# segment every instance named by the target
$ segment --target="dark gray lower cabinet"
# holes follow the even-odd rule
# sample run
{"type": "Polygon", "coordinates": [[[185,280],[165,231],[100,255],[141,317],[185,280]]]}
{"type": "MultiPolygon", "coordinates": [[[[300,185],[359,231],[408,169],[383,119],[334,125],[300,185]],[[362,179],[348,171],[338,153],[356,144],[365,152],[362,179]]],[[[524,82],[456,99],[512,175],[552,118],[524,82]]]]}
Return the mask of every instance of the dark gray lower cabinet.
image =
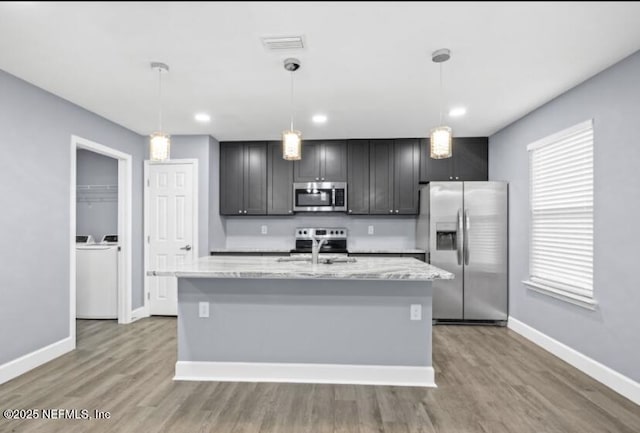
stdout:
{"type": "Polygon", "coordinates": [[[439,181],[484,181],[488,180],[488,137],[480,137],[458,138],[454,137],[452,145],[452,157],[444,159],[432,159],[429,155],[429,148],[430,140],[427,138],[420,140],[421,148],[420,182],[439,181]]]}
{"type": "Polygon", "coordinates": [[[267,186],[267,215],[293,215],[293,192],[292,188],[293,182],[293,161],[287,161],[282,158],[282,142],[268,142],[267,186]]]}
{"type": "Polygon", "coordinates": [[[263,215],[267,213],[267,146],[265,142],[221,142],[220,153],[220,215],[263,215]]]}
{"type": "Polygon", "coordinates": [[[348,167],[347,171],[348,175],[347,184],[347,214],[369,214],[370,209],[369,206],[370,197],[369,180],[369,140],[349,140],[347,144],[347,161],[348,167]]]}

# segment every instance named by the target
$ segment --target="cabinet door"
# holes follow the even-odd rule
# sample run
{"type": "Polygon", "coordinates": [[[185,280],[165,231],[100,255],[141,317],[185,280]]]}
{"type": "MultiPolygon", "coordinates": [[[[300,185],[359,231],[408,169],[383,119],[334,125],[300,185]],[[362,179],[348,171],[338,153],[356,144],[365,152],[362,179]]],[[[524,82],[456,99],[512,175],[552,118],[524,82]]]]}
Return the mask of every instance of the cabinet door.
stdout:
{"type": "Polygon", "coordinates": [[[347,146],[348,155],[347,156],[348,167],[347,194],[347,212],[350,214],[369,214],[369,197],[370,193],[369,186],[369,140],[349,140],[347,146]]]}
{"type": "Polygon", "coordinates": [[[237,215],[242,214],[244,207],[243,198],[244,192],[243,188],[244,148],[244,143],[229,142],[220,144],[220,179],[219,183],[220,205],[220,214],[225,215],[237,215]]]}
{"type": "Polygon", "coordinates": [[[267,184],[267,214],[272,215],[291,215],[293,207],[292,199],[293,197],[292,187],[293,179],[293,161],[287,161],[282,158],[282,142],[268,142],[268,158],[267,171],[268,175],[267,184]]]}
{"type": "Polygon", "coordinates": [[[394,146],[394,187],[394,205],[393,209],[395,214],[418,214],[418,208],[419,161],[419,143],[418,139],[400,139],[395,141],[394,146]]]}
{"type": "Polygon", "coordinates": [[[342,140],[323,141],[321,157],[321,181],[343,182],[347,181],[347,149],[346,142],[342,140]]]}
{"type": "Polygon", "coordinates": [[[265,142],[250,142],[245,144],[244,161],[244,209],[243,214],[250,215],[262,215],[266,214],[267,206],[267,146],[265,142]]]}
{"type": "Polygon", "coordinates": [[[458,138],[454,139],[453,147],[454,165],[454,180],[467,181],[488,181],[488,137],[474,137],[472,138],[458,138]]]}
{"type": "Polygon", "coordinates": [[[301,160],[294,162],[294,182],[311,182],[320,181],[321,176],[320,171],[321,150],[322,146],[321,143],[312,141],[303,141],[302,146],[302,151],[301,160]]]}
{"type": "Polygon", "coordinates": [[[393,185],[393,140],[370,140],[370,214],[394,214],[393,185]]]}
{"type": "MultiPolygon", "coordinates": [[[[446,181],[453,180],[453,158],[437,159],[432,159],[430,156],[430,138],[424,138],[420,140],[420,182],[441,181],[446,181]]],[[[455,140],[454,138],[453,148],[453,152],[455,155],[455,140]]]]}

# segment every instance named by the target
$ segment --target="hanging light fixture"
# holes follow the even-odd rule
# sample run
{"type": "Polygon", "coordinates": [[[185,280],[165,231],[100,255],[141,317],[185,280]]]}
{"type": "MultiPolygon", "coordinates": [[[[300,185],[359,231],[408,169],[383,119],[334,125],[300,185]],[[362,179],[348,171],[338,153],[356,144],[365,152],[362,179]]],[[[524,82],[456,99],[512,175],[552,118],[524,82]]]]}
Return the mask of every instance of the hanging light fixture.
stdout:
{"type": "Polygon", "coordinates": [[[442,123],[443,90],[442,79],[442,63],[448,61],[450,58],[450,50],[445,48],[437,50],[432,53],[432,62],[440,64],[440,96],[439,100],[440,110],[440,117],[439,126],[432,129],[430,135],[430,157],[434,159],[442,159],[452,157],[452,129],[442,123]]]}
{"type": "Polygon", "coordinates": [[[169,69],[167,64],[156,62],[151,62],[151,68],[158,71],[159,80],[158,91],[158,102],[159,106],[158,117],[158,130],[150,135],[150,161],[165,161],[170,159],[170,136],[162,131],[162,73],[168,73],[169,69]]]}
{"type": "Polygon", "coordinates": [[[294,129],[294,99],[293,95],[294,90],[293,83],[293,72],[300,68],[300,60],[293,58],[289,58],[284,60],[284,68],[290,72],[291,80],[291,108],[290,129],[282,132],[282,141],[283,159],[288,160],[300,160],[302,151],[302,136],[301,132],[294,129]]]}

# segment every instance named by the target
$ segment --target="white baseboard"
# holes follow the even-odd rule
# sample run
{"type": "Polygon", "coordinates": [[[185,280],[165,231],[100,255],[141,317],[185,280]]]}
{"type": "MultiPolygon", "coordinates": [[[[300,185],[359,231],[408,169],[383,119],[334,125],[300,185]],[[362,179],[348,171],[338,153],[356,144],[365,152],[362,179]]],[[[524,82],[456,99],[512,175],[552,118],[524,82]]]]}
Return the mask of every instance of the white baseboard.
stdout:
{"type": "Polygon", "coordinates": [[[508,327],[519,334],[568,363],[579,370],[625,397],[637,404],[640,405],[640,383],[637,382],[579,352],[520,321],[510,316],[508,323],[508,327]]]}
{"type": "Polygon", "coordinates": [[[0,384],[4,383],[33,369],[62,355],[75,349],[75,341],[72,337],[68,337],[59,341],[27,354],[6,363],[0,366],[0,384]]]}
{"type": "Polygon", "coordinates": [[[273,382],[378,385],[436,387],[433,367],[403,366],[390,366],[322,364],[255,363],[233,362],[201,362],[179,361],[176,364],[176,372],[174,380],[203,381],[248,382],[273,382]]]}
{"type": "Polygon", "coordinates": [[[147,308],[145,307],[147,306],[143,306],[136,309],[131,312],[131,319],[129,323],[131,323],[143,318],[148,317],[149,317],[149,313],[147,308]]]}

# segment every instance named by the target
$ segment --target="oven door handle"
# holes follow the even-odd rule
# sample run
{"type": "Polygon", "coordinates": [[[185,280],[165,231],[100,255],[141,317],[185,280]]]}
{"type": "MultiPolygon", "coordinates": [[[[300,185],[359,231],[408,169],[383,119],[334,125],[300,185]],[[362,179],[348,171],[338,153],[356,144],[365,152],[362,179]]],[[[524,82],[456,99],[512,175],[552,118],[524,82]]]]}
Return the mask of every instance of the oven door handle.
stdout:
{"type": "Polygon", "coordinates": [[[332,189],[332,196],[331,207],[335,208],[336,206],[336,198],[335,200],[336,195],[336,191],[335,187],[333,188],[332,189]]]}

